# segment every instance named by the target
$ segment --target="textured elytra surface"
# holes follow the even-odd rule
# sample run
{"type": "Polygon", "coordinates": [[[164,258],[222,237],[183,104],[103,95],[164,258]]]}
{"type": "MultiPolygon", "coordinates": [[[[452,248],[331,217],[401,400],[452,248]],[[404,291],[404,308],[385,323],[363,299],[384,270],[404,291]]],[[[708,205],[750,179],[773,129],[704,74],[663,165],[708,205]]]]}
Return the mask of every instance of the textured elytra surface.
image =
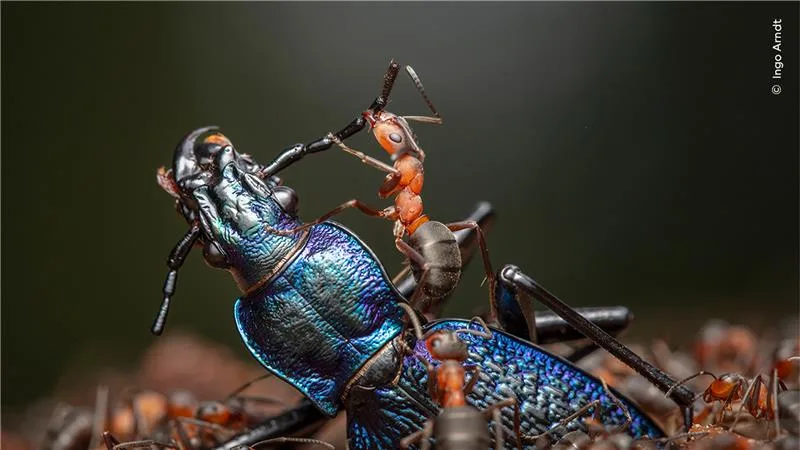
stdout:
{"type": "Polygon", "coordinates": [[[399,294],[393,289],[383,268],[363,243],[342,227],[332,223],[323,223],[312,228],[307,245],[274,281],[257,292],[236,302],[235,315],[238,328],[247,347],[260,363],[296,387],[326,413],[334,415],[339,406],[339,398],[346,383],[364,363],[401,330],[403,311],[397,305],[399,294]]]}
{"type": "MultiPolygon", "coordinates": [[[[482,409],[510,397],[517,399],[521,414],[521,433],[535,435],[553,428],[553,436],[559,437],[570,431],[583,429],[582,416],[556,429],[560,422],[589,402],[600,400],[600,415],[606,426],[622,425],[626,419],[623,411],[612,401],[601,382],[565,361],[541,350],[532,344],[494,330],[491,339],[465,333],[458,335],[468,344],[469,358],[465,363],[479,366],[481,371],[474,389],[467,397],[468,404],[482,409]]],[[[419,358],[439,364],[430,358],[423,341],[418,341],[414,349],[415,355],[404,358],[402,372],[396,384],[363,391],[353,401],[356,405],[348,405],[349,429],[347,433],[351,449],[379,448],[383,449],[396,448],[400,439],[421,428],[424,421],[437,415],[440,409],[430,401],[427,391],[427,371],[419,358]]],[[[633,419],[626,431],[633,437],[660,437],[664,434],[653,422],[633,405],[618,395],[633,419]]],[[[425,331],[462,329],[468,327],[468,321],[446,320],[428,325],[425,331]]],[[[511,407],[502,409],[507,448],[514,448],[514,440],[510,435],[513,425],[513,411],[511,407]]],[[[492,425],[489,433],[494,434],[492,425]]]]}

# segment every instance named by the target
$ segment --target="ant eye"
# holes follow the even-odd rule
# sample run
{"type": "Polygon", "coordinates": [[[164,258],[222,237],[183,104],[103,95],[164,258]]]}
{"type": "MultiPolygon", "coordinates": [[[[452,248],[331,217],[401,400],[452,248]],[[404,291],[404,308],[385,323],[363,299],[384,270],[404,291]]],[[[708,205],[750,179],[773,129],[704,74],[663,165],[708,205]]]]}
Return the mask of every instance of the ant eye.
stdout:
{"type": "Polygon", "coordinates": [[[401,143],[402,141],[402,136],[398,133],[390,133],[389,136],[390,140],[391,140],[396,143],[401,143]]]}

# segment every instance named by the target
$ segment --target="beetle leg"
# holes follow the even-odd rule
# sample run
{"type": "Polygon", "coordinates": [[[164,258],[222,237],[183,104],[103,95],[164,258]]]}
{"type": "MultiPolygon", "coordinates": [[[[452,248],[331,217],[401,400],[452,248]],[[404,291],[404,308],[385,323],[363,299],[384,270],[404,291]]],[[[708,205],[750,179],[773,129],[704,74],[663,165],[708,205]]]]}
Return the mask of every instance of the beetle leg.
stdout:
{"type": "MultiPolygon", "coordinates": [[[[260,168],[258,174],[261,178],[266,179],[276,174],[310,153],[316,153],[330,149],[336,142],[327,135],[322,138],[308,144],[296,144],[286,149],[269,164],[260,168]]],[[[392,60],[384,77],[384,83],[381,95],[376,98],[369,107],[370,111],[377,112],[382,111],[388,102],[390,93],[399,71],[399,65],[392,60]]],[[[333,136],[341,142],[364,129],[368,122],[360,115],[333,136]]]]}
{"type": "Polygon", "coordinates": [[[683,412],[684,425],[687,430],[692,426],[694,394],[683,386],[671,389],[675,384],[674,380],[664,372],[643,359],[599,327],[582,316],[575,310],[541,286],[534,280],[523,273],[518,267],[511,265],[506,265],[498,271],[497,280],[497,297],[501,299],[511,299],[523,293],[539,301],[554,312],[572,327],[641,375],[650,382],[664,392],[671,391],[671,398],[680,406],[683,412]]]}

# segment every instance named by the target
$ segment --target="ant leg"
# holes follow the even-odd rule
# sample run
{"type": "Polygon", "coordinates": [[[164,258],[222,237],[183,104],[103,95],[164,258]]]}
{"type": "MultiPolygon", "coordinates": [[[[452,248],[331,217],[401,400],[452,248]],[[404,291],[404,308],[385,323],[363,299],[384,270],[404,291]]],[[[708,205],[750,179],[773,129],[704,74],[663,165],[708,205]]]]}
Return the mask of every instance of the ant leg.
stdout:
{"type": "Polygon", "coordinates": [[[137,448],[157,446],[157,447],[177,449],[178,447],[172,443],[167,443],[154,440],[141,440],[137,441],[133,441],[122,443],[118,443],[113,446],[113,450],[121,450],[131,448],[137,448]]]}
{"type": "Polygon", "coordinates": [[[308,438],[284,437],[280,437],[262,441],[254,444],[249,447],[254,448],[261,446],[270,446],[278,444],[294,442],[292,443],[302,443],[315,445],[325,447],[332,450],[335,450],[335,446],[327,442],[320,440],[308,438]]]}
{"type": "MultiPolygon", "coordinates": [[[[757,418],[758,401],[760,397],[760,388],[763,381],[761,375],[757,375],[749,384],[741,400],[741,403],[734,420],[728,430],[733,430],[739,419],[741,413],[744,408],[747,407],[748,411],[752,416],[757,418]]],[[[739,380],[731,391],[722,405],[720,412],[718,413],[717,422],[719,422],[723,416],[726,408],[731,404],[736,393],[741,388],[742,380],[739,380]]]]}
{"type": "Polygon", "coordinates": [[[481,372],[479,366],[473,365],[464,365],[465,371],[472,371],[472,375],[468,382],[465,385],[463,389],[464,394],[467,395],[472,392],[472,390],[477,382],[480,376],[481,372]]]}
{"type": "Polygon", "coordinates": [[[494,449],[501,450],[505,448],[503,425],[502,424],[502,413],[500,409],[495,409],[492,414],[492,419],[495,424],[495,444],[494,449]]]}
{"type": "Polygon", "coordinates": [[[604,389],[609,397],[616,406],[622,410],[625,416],[626,420],[618,429],[613,432],[620,433],[625,431],[625,429],[629,427],[632,422],[632,418],[628,409],[619,399],[609,388],[605,380],[601,376],[600,379],[604,388],[604,389]]]}
{"type": "Polygon", "coordinates": [[[167,264],[170,270],[167,275],[163,289],[163,299],[157,316],[150,331],[155,335],[161,335],[165,325],[172,295],[174,295],[177,281],[178,271],[183,264],[189,252],[194,244],[200,236],[201,228],[199,222],[195,221],[187,232],[176,245],[171,252],[167,261],[167,264]]]}
{"type": "Polygon", "coordinates": [[[170,420],[170,427],[175,433],[175,437],[174,441],[177,441],[181,450],[185,449],[189,449],[193,447],[193,443],[191,438],[190,438],[184,425],[182,422],[175,420],[170,420]]]}
{"type": "Polygon", "coordinates": [[[457,222],[446,224],[446,227],[453,232],[469,229],[475,230],[483,262],[487,280],[489,281],[490,297],[490,305],[489,320],[492,324],[497,322],[497,312],[495,296],[495,275],[490,260],[488,250],[483,232],[478,223],[474,221],[465,221],[463,222],[457,222]]]}
{"type": "MultiPolygon", "coordinates": [[[[115,446],[119,444],[119,441],[114,437],[112,433],[106,431],[102,433],[103,440],[107,449],[108,450],[113,450],[115,446]]],[[[89,447],[91,449],[96,447],[89,447]]]]}
{"type": "MultiPolygon", "coordinates": [[[[198,438],[202,443],[205,437],[211,436],[214,441],[218,441],[218,435],[212,433],[222,433],[226,436],[225,439],[229,438],[236,433],[229,429],[214,423],[209,422],[193,418],[181,417],[175,418],[175,420],[180,428],[185,431],[185,425],[188,424],[194,425],[201,430],[210,430],[211,434],[198,433],[198,438]]],[[[182,441],[185,436],[181,436],[182,441]]],[[[191,443],[191,438],[187,441],[191,443]]],[[[189,448],[192,448],[191,444],[189,448]]]]}
{"type": "MultiPolygon", "coordinates": [[[[454,232],[461,253],[462,269],[468,265],[472,258],[475,252],[477,237],[477,231],[474,229],[466,229],[454,232]]],[[[466,219],[467,222],[476,222],[484,233],[488,232],[494,222],[496,215],[494,210],[490,203],[486,202],[480,202],[466,219]]],[[[400,293],[406,298],[411,297],[418,283],[410,273],[400,280],[394,283],[400,293]]],[[[428,314],[435,316],[439,315],[441,308],[444,304],[444,298],[429,309],[428,314]]]]}
{"type": "Polygon", "coordinates": [[[108,420],[109,409],[108,402],[108,386],[98,386],[96,394],[96,398],[90,444],[88,448],[91,449],[96,449],[98,445],[98,440],[101,435],[104,437],[103,429],[108,420]]]}
{"type": "Polygon", "coordinates": [[[228,433],[232,431],[220,425],[214,423],[201,420],[193,418],[183,417],[179,417],[174,420],[182,424],[189,424],[197,426],[201,428],[206,428],[218,432],[223,432],[228,433]]]}
{"type": "Polygon", "coordinates": [[[402,449],[408,449],[412,445],[418,442],[422,441],[420,448],[423,449],[428,449],[430,446],[430,439],[433,433],[433,424],[432,420],[428,420],[424,425],[422,430],[419,430],[400,440],[399,447],[402,449]]]}
{"type": "Polygon", "coordinates": [[[669,375],[644,360],[628,348],[597,326],[589,321],[572,308],[542,287],[531,278],[524,274],[517,266],[507,265],[498,272],[497,281],[498,297],[513,297],[523,292],[539,301],[561,317],[571,326],[578,330],[596,344],[630,367],[664,392],[671,391],[671,398],[682,408],[685,429],[689,429],[692,424],[694,394],[682,386],[669,390],[676,383],[669,375]]]}
{"type": "Polygon", "coordinates": [[[501,442],[504,440],[503,435],[503,428],[501,414],[499,420],[495,418],[498,416],[494,412],[501,412],[503,407],[511,407],[514,413],[513,417],[514,427],[513,431],[516,438],[518,448],[523,449],[523,440],[521,430],[521,416],[517,400],[513,398],[507,398],[487,406],[482,412],[486,420],[490,419],[489,414],[491,414],[492,419],[495,420],[495,427],[496,443],[495,448],[499,449],[504,448],[497,444],[498,438],[499,436],[501,442]]]}
{"type": "Polygon", "coordinates": [[[333,134],[329,132],[328,137],[330,139],[345,152],[359,159],[362,163],[392,175],[396,178],[400,178],[400,172],[395,168],[377,159],[367,155],[346,145],[333,134]]]}
{"type": "Polygon", "coordinates": [[[778,392],[777,373],[777,369],[773,369],[771,373],[768,388],[766,408],[767,408],[767,419],[771,414],[775,427],[775,437],[779,436],[781,430],[779,420],[777,413],[777,396],[778,392]]]}
{"type": "Polygon", "coordinates": [[[534,435],[528,435],[522,434],[520,438],[523,444],[532,444],[542,437],[551,435],[552,431],[563,426],[567,425],[574,420],[586,414],[591,408],[600,408],[600,400],[595,400],[580,408],[570,415],[560,421],[545,432],[534,435]]]}
{"type": "Polygon", "coordinates": [[[382,218],[393,221],[396,219],[396,212],[393,205],[382,210],[377,210],[370,207],[357,199],[353,199],[341,204],[329,212],[310,222],[301,225],[293,229],[281,230],[276,229],[268,225],[264,225],[265,229],[269,232],[277,235],[288,236],[299,232],[321,223],[338,214],[347,209],[356,208],[367,216],[382,218]]]}
{"type": "MultiPolygon", "coordinates": [[[[410,265],[405,265],[392,279],[392,284],[396,287],[403,297],[407,297],[413,294],[413,288],[407,292],[400,289],[399,284],[404,281],[408,279],[409,274],[411,273],[411,269],[410,265]]],[[[414,286],[416,286],[416,281],[414,281],[414,286]]],[[[414,276],[411,276],[412,281],[414,276]]]]}
{"type": "Polygon", "coordinates": [[[420,276],[412,296],[408,301],[411,306],[424,312],[427,306],[425,305],[427,298],[424,292],[425,283],[428,277],[431,268],[424,256],[399,237],[396,237],[395,242],[396,248],[408,258],[411,264],[421,268],[422,272],[420,276]]]}

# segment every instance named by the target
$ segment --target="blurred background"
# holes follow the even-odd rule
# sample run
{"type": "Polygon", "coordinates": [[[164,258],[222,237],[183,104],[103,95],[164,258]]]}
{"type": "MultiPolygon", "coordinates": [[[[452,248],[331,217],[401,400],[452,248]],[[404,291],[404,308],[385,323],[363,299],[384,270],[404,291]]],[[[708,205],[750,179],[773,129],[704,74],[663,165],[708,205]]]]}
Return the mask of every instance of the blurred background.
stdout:
{"type": "MultiPolygon", "coordinates": [[[[377,96],[389,58],[415,66],[446,125],[415,127],[426,156],[426,212],[444,222],[463,218],[479,199],[493,202],[499,217],[488,239],[493,264],[515,263],[573,306],[628,305],[637,315],[628,340],[662,337],[675,344],[684,343],[711,316],[764,329],[798,313],[798,210],[797,3],[764,4],[550,3],[481,4],[147,3],[2,3],[2,417],[53,391],[66,376],[76,378],[102,367],[132,368],[155,338],[149,333],[166,271],[165,258],[187,227],[154,179],[157,167],[170,164],[175,143],[187,132],[202,125],[218,124],[239,149],[266,163],[290,143],[308,142],[345,125],[377,96]],[[783,94],[772,95],[774,18],[783,18],[783,94]]],[[[187,330],[224,345],[249,362],[235,328],[231,307],[239,292],[228,274],[207,268],[196,251],[182,270],[166,334],[187,330]]],[[[301,215],[308,221],[351,197],[384,206],[375,194],[383,176],[339,150],[311,156],[280,175],[301,195],[301,215]]],[[[391,224],[348,212],[337,218],[369,243],[392,274],[402,267],[392,242],[391,224]]],[[[449,305],[447,315],[468,316],[487,302],[479,264],[472,264],[449,305]]],[[[406,114],[428,113],[412,84],[402,73],[389,110],[406,114]]],[[[349,145],[386,160],[369,135],[361,134],[349,145]]]]}

